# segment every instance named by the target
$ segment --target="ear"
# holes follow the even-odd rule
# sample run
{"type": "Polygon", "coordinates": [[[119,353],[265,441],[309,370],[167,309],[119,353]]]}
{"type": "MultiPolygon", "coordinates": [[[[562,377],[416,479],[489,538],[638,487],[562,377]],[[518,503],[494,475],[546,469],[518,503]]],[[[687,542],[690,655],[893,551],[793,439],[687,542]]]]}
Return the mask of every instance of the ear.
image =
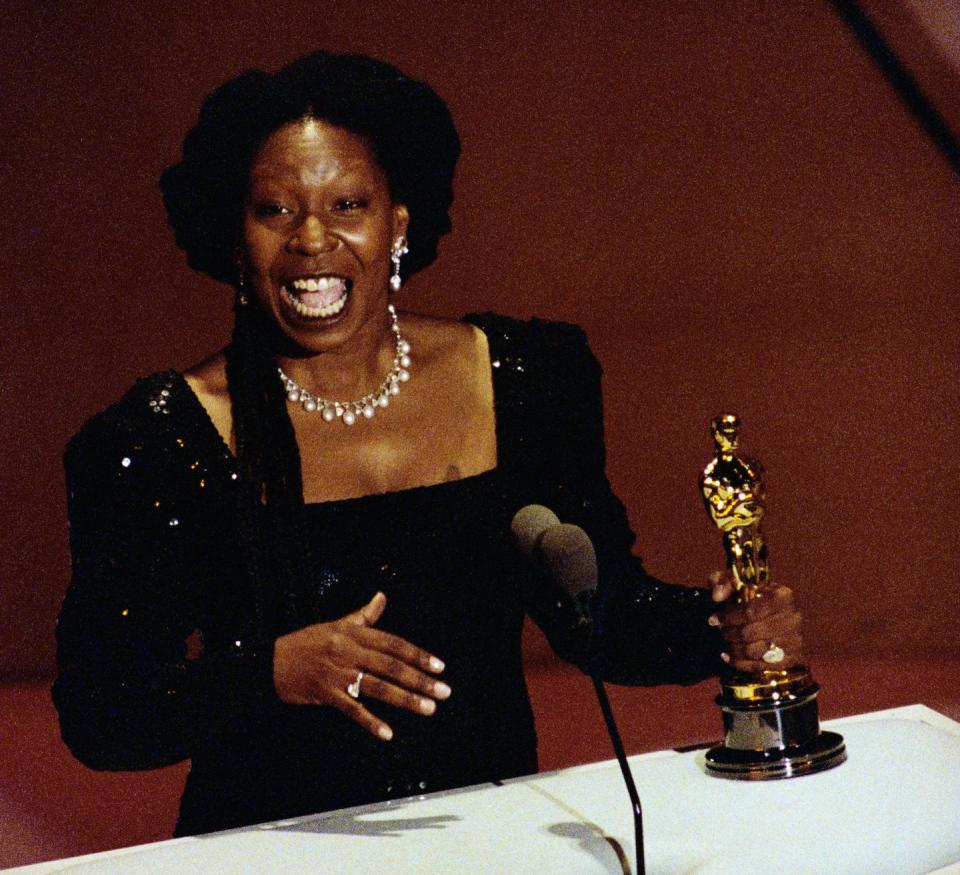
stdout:
{"type": "Polygon", "coordinates": [[[397,237],[402,236],[406,237],[409,223],[409,213],[405,204],[397,203],[392,206],[393,222],[393,227],[392,240],[396,240],[397,237]]]}

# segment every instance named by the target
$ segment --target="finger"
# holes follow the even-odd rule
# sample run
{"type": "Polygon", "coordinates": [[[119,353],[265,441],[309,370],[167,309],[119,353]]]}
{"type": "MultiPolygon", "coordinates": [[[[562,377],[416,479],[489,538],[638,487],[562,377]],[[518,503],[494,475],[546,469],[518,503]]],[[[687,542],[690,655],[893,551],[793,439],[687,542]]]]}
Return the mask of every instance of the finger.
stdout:
{"type": "Polygon", "coordinates": [[[733,594],[735,590],[733,582],[728,579],[723,578],[712,584],[711,598],[713,602],[718,603],[727,601],[733,594]]]}
{"type": "Polygon", "coordinates": [[[742,659],[734,657],[730,660],[729,665],[734,671],[747,673],[755,675],[770,671],[782,671],[791,669],[802,664],[802,658],[790,655],[786,655],[783,661],[773,664],[766,663],[761,660],[756,660],[742,659]]]}
{"type": "Polygon", "coordinates": [[[430,716],[435,713],[437,706],[436,701],[428,696],[422,696],[408,689],[404,689],[373,675],[365,675],[363,682],[363,695],[377,699],[387,704],[426,716],[430,716]]]}
{"type": "Polygon", "coordinates": [[[773,591],[760,595],[741,605],[733,606],[719,614],[723,627],[745,625],[779,613],[793,611],[793,592],[787,587],[777,587],[773,591]]]}
{"type": "Polygon", "coordinates": [[[346,616],[344,619],[349,622],[359,626],[372,626],[381,618],[386,606],[386,596],[381,592],[377,592],[368,603],[356,611],[346,616]]]}
{"type": "Polygon", "coordinates": [[[346,716],[355,722],[371,734],[385,741],[391,740],[393,736],[393,730],[388,724],[375,716],[360,702],[349,696],[344,690],[337,695],[332,704],[346,716]]]}
{"type": "MultiPolygon", "coordinates": [[[[787,655],[798,655],[802,649],[802,639],[799,633],[782,637],[760,641],[753,641],[745,643],[730,643],[727,648],[732,657],[736,659],[746,659],[756,661],[762,661],[762,657],[774,646],[779,647],[787,655]]],[[[780,663],[770,663],[766,667],[777,667],[780,663]]]]}
{"type": "MultiPolygon", "coordinates": [[[[419,668],[434,673],[440,673],[445,667],[443,661],[426,651],[413,645],[401,637],[375,629],[357,629],[357,640],[369,651],[386,655],[407,665],[419,668]]],[[[377,673],[382,674],[376,665],[372,664],[368,667],[377,673]]],[[[396,678],[395,672],[391,671],[387,676],[396,678]]],[[[396,671],[402,670],[397,666],[396,671]]]]}
{"type": "Polygon", "coordinates": [[[740,658],[760,659],[769,650],[773,647],[778,647],[786,652],[797,654],[802,649],[802,636],[798,630],[775,638],[774,637],[746,642],[739,641],[726,643],[725,649],[732,654],[740,658]]]}
{"type": "Polygon", "coordinates": [[[397,657],[371,650],[361,653],[361,665],[372,677],[392,681],[405,690],[438,700],[446,700],[451,694],[451,689],[447,684],[410,666],[397,657]]]}
{"type": "Polygon", "coordinates": [[[734,626],[725,631],[725,640],[743,643],[758,641],[780,640],[798,632],[802,624],[802,615],[795,611],[790,613],[778,614],[760,621],[752,622],[739,626],[734,626]]]}

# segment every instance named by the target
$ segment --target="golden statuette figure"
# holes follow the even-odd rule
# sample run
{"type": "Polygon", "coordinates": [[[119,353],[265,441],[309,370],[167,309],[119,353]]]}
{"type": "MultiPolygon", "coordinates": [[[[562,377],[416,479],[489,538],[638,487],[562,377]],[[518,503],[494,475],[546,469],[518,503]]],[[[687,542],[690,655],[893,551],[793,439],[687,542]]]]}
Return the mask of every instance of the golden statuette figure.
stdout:
{"type": "MultiPolygon", "coordinates": [[[[819,689],[805,665],[782,670],[775,665],[784,660],[784,651],[773,641],[762,659],[771,667],[752,674],[727,669],[721,677],[721,694],[716,698],[723,714],[725,742],[707,752],[706,765],[710,774],[739,779],[768,779],[792,777],[828,769],[847,759],[843,738],[834,732],[820,732],[816,697],[819,689]]],[[[763,596],[773,588],[762,524],[766,509],[762,465],[738,452],[740,422],[736,414],[726,413],[715,418],[710,426],[716,455],[704,469],[699,482],[706,509],[714,525],[721,531],[724,550],[740,604],[763,596]]]]}
{"type": "Polygon", "coordinates": [[[723,542],[728,564],[740,599],[745,602],[769,587],[766,547],[761,526],[765,511],[764,502],[765,497],[762,466],[757,461],[737,455],[739,422],[734,414],[725,414],[713,420],[711,428],[716,455],[703,472],[700,483],[706,507],[714,523],[723,532],[723,542]]]}

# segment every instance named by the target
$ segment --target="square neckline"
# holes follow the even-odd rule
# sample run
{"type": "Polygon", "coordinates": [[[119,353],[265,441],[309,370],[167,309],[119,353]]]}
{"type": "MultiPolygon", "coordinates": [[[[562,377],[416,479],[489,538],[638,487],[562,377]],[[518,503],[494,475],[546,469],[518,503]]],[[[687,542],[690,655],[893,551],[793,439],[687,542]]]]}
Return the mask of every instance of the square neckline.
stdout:
{"type": "MultiPolygon", "coordinates": [[[[373,492],[316,502],[304,502],[305,507],[312,508],[393,496],[402,496],[447,487],[456,484],[474,485],[488,478],[492,479],[502,471],[501,450],[504,438],[498,402],[497,375],[500,363],[495,354],[491,337],[487,330],[473,318],[476,314],[468,314],[457,321],[469,325],[482,336],[487,350],[486,360],[494,418],[494,433],[496,448],[496,461],[493,467],[462,477],[378,492],[373,492]]],[[[173,371],[176,380],[194,408],[197,415],[211,439],[219,448],[220,453],[228,460],[232,471],[237,471],[239,464],[236,455],[215,425],[209,413],[184,375],[182,371],[173,371]]]]}

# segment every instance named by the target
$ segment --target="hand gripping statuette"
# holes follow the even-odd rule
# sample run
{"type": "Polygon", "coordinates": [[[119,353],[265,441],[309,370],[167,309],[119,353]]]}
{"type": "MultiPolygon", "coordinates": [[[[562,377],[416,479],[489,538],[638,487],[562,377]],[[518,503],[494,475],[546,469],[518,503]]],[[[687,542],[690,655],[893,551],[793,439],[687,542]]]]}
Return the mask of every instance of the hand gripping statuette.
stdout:
{"type": "MultiPolygon", "coordinates": [[[[846,760],[845,742],[839,734],[820,731],[816,698],[819,689],[805,665],[784,669],[775,666],[786,658],[783,650],[773,641],[761,658],[772,667],[753,674],[727,669],[721,676],[721,694],[716,698],[723,715],[725,738],[723,744],[708,751],[705,762],[709,773],[728,778],[758,780],[792,777],[828,769],[846,760]]],[[[700,476],[700,487],[709,517],[721,532],[728,566],[733,578],[739,604],[765,597],[773,588],[767,561],[767,547],[761,525],[765,512],[765,493],[760,462],[737,454],[739,421],[734,414],[723,414],[711,422],[716,455],[700,476]]]]}

